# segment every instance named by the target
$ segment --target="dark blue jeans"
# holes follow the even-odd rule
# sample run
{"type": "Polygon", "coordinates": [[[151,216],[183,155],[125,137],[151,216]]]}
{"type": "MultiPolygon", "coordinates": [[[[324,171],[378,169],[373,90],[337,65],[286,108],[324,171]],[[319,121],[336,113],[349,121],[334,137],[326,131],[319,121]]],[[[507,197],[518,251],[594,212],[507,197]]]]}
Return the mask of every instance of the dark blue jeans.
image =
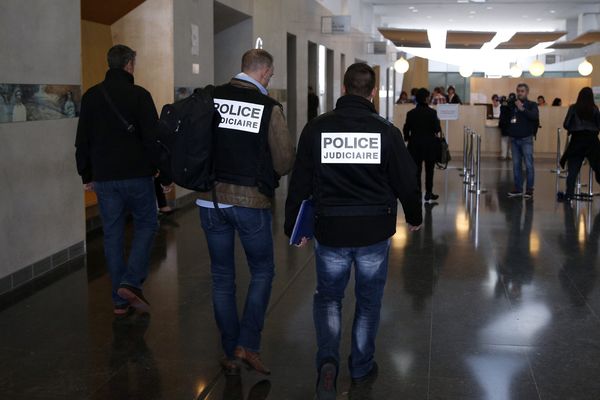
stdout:
{"type": "Polygon", "coordinates": [[[317,288],[314,297],[313,314],[318,343],[317,368],[330,359],[339,364],[340,359],[339,350],[341,335],[341,312],[345,289],[350,279],[352,265],[355,265],[355,290],[356,302],[352,334],[352,346],[349,366],[352,378],[359,378],[369,373],[373,365],[376,339],[380,318],[380,312],[387,275],[390,241],[388,240],[370,246],[353,248],[339,248],[323,246],[316,241],[315,246],[317,281],[317,288]]]}
{"type": "Polygon", "coordinates": [[[523,189],[522,163],[524,162],[526,171],[527,185],[526,190],[531,192],[534,188],[534,182],[535,176],[533,152],[533,144],[534,140],[533,135],[525,138],[512,138],[512,146],[513,168],[515,189],[522,191],[523,189]]]}
{"type": "Polygon", "coordinates": [[[117,290],[121,284],[129,285],[140,289],[148,274],[149,263],[152,244],[158,227],[157,210],[153,179],[152,177],[99,182],[94,182],[104,233],[104,249],[107,266],[112,283],[112,297],[114,305],[122,305],[128,302],[117,295],[117,290]],[[126,217],[130,212],[132,216],[134,231],[129,257],[125,261],[125,231],[126,217]]]}
{"type": "Polygon", "coordinates": [[[241,346],[251,351],[258,352],[260,348],[261,334],[264,324],[266,310],[269,302],[274,274],[274,262],[272,232],[272,215],[270,209],[254,209],[235,206],[218,210],[200,207],[200,217],[202,226],[206,235],[211,261],[212,289],[213,306],[216,321],[221,334],[222,345],[226,356],[232,358],[236,346],[241,346]],[[236,298],[234,242],[237,231],[246,256],[251,275],[251,279],[241,320],[239,319],[236,298]]]}

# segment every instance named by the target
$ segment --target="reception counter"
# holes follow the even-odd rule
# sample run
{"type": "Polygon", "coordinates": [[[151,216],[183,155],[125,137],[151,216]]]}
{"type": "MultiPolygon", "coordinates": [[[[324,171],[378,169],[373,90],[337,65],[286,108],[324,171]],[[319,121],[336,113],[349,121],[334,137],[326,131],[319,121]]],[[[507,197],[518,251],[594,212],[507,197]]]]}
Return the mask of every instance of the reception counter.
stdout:
{"type": "MultiPolygon", "coordinates": [[[[459,119],[454,121],[448,121],[448,131],[446,135],[450,150],[454,154],[462,154],[463,144],[463,129],[466,125],[482,136],[482,153],[487,156],[500,156],[500,133],[497,120],[486,120],[487,108],[483,105],[460,105],[459,110],[459,119]]],[[[557,127],[561,129],[568,107],[554,107],[546,106],[540,108],[540,126],[534,147],[535,155],[544,158],[553,158],[556,154],[556,137],[557,127]]],[[[414,108],[414,105],[401,104],[394,107],[394,124],[402,130],[405,122],[407,112],[414,108]]],[[[446,121],[441,121],[442,130],[446,131],[446,121]]],[[[563,130],[562,135],[563,144],[567,133],[563,130]]]]}

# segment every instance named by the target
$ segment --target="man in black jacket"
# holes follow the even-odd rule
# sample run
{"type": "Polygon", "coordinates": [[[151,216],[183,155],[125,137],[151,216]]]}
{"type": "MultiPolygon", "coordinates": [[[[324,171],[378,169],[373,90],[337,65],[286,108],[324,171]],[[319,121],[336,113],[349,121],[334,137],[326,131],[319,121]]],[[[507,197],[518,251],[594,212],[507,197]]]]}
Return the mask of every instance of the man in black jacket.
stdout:
{"type": "Polygon", "coordinates": [[[96,192],[101,217],[103,225],[105,256],[112,283],[112,297],[115,315],[126,315],[131,306],[147,311],[149,305],[142,292],[142,284],[147,277],[151,248],[157,228],[157,210],[153,179],[157,172],[156,126],[158,117],[153,100],[149,92],[134,83],[135,52],[126,46],[116,44],[107,54],[109,69],[103,82],[89,89],[83,96],[76,140],[76,158],[78,171],[82,178],[85,190],[96,192]],[[124,232],[127,213],[132,213],[134,225],[134,236],[128,260],[124,258],[124,232]]]}
{"type": "Polygon", "coordinates": [[[521,197],[530,198],[533,196],[535,175],[533,154],[534,138],[537,132],[539,124],[539,111],[537,103],[527,100],[529,89],[528,84],[522,83],[517,86],[517,98],[514,102],[509,104],[509,114],[510,118],[508,128],[508,133],[511,138],[512,147],[514,182],[514,190],[508,193],[509,197],[521,197]],[[526,172],[526,190],[523,195],[523,187],[522,164],[524,160],[526,172]]]}
{"type": "Polygon", "coordinates": [[[396,232],[397,198],[401,201],[410,230],[418,230],[422,222],[421,200],[416,180],[416,167],[405,147],[400,131],[378,115],[371,101],[375,92],[375,72],[366,64],[358,63],[349,67],[344,77],[345,95],[338,100],[335,110],[317,118],[307,124],[300,138],[298,153],[286,204],[285,233],[290,236],[302,201],[312,196],[316,207],[315,230],[315,243],[317,286],[313,308],[318,343],[317,366],[319,373],[317,388],[317,399],[324,400],[336,398],[336,381],[340,359],[341,305],[353,263],[356,269],[356,308],[352,337],[352,352],[349,366],[354,385],[372,381],[377,374],[377,366],[373,359],[384,286],[386,281],[390,238],[396,232]]]}
{"type": "Polygon", "coordinates": [[[403,129],[404,133],[404,138],[408,143],[408,150],[417,166],[417,183],[420,190],[421,184],[422,167],[425,163],[425,186],[426,190],[425,201],[429,203],[437,200],[439,196],[433,193],[433,185],[435,165],[441,150],[438,136],[441,132],[441,128],[440,121],[437,115],[437,111],[428,105],[428,101],[430,94],[427,89],[422,88],[417,91],[416,98],[417,103],[416,107],[407,113],[405,124],[403,129]]]}

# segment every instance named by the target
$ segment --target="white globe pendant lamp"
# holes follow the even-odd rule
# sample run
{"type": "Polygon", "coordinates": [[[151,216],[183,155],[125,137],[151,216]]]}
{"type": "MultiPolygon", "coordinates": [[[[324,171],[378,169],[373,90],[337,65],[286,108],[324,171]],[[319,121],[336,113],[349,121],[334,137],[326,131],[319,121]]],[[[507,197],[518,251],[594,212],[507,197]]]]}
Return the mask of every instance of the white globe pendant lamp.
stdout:
{"type": "Polygon", "coordinates": [[[578,68],[578,72],[583,76],[588,76],[592,73],[593,69],[593,65],[586,59],[584,59],[584,61],[579,64],[578,68]]]}
{"type": "Polygon", "coordinates": [[[545,72],[545,68],[544,64],[540,61],[536,59],[530,66],[529,68],[529,72],[530,72],[532,76],[537,77],[541,76],[545,72]]]}
{"type": "Polygon", "coordinates": [[[518,78],[521,77],[523,71],[521,67],[516,63],[514,63],[510,68],[510,76],[514,78],[518,78]]]}
{"type": "Polygon", "coordinates": [[[459,69],[459,73],[462,77],[467,78],[469,78],[473,73],[473,68],[468,66],[460,66],[459,69]]]}
{"type": "Polygon", "coordinates": [[[407,72],[409,68],[409,64],[407,60],[403,57],[402,57],[397,60],[396,60],[394,64],[394,68],[397,72],[402,74],[407,72]]]}

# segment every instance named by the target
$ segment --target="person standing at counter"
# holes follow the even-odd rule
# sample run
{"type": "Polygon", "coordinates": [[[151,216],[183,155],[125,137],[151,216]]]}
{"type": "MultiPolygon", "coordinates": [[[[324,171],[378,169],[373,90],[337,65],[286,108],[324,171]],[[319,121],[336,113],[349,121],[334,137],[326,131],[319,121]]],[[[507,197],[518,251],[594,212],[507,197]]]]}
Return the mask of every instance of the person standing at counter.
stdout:
{"type": "Polygon", "coordinates": [[[505,161],[511,158],[511,150],[509,132],[508,128],[509,128],[511,116],[511,110],[509,106],[509,102],[514,102],[516,99],[516,94],[510,93],[508,98],[503,95],[499,103],[499,126],[501,134],[501,154],[499,158],[500,160],[505,161]]]}
{"type": "Polygon", "coordinates": [[[511,138],[513,162],[514,186],[514,190],[508,193],[509,197],[519,197],[532,198],[534,190],[534,182],[535,176],[533,150],[535,136],[539,126],[539,112],[538,105],[534,102],[528,100],[529,89],[528,85],[524,83],[520,83],[517,87],[517,95],[515,101],[508,100],[508,111],[510,118],[508,126],[508,134],[511,138]],[[523,178],[522,165],[524,161],[526,172],[526,190],[523,194],[523,178]]]}
{"type": "Polygon", "coordinates": [[[600,177],[600,140],[597,138],[600,131],[600,112],[594,101],[593,90],[589,87],[584,87],[579,93],[576,104],[570,106],[566,115],[563,126],[571,137],[568,146],[561,160],[561,164],[568,163],[568,175],[566,183],[566,192],[562,198],[559,194],[559,200],[563,200],[567,201],[573,198],[575,186],[583,161],[587,158],[595,173],[597,181],[600,177]]]}
{"type": "Polygon", "coordinates": [[[546,106],[547,104],[544,96],[541,95],[537,97],[537,101],[538,107],[542,106],[546,106]]]}
{"type": "Polygon", "coordinates": [[[446,97],[448,105],[449,104],[462,104],[462,102],[460,98],[456,93],[456,91],[454,87],[453,86],[449,86],[447,90],[448,93],[446,97]]]}
{"type": "Polygon", "coordinates": [[[497,94],[493,94],[492,97],[492,102],[493,118],[495,119],[499,119],[500,117],[501,108],[501,104],[499,96],[497,94]]]}
{"type": "Polygon", "coordinates": [[[437,111],[428,106],[428,99],[430,94],[427,89],[423,88],[418,90],[416,96],[417,104],[415,108],[407,113],[406,120],[403,131],[405,140],[408,144],[407,148],[417,166],[417,178],[419,190],[421,190],[421,179],[423,162],[425,165],[425,186],[426,188],[425,201],[430,203],[436,200],[440,197],[433,193],[433,181],[435,164],[440,148],[440,143],[437,136],[441,131],[440,121],[437,115],[437,111]]]}

